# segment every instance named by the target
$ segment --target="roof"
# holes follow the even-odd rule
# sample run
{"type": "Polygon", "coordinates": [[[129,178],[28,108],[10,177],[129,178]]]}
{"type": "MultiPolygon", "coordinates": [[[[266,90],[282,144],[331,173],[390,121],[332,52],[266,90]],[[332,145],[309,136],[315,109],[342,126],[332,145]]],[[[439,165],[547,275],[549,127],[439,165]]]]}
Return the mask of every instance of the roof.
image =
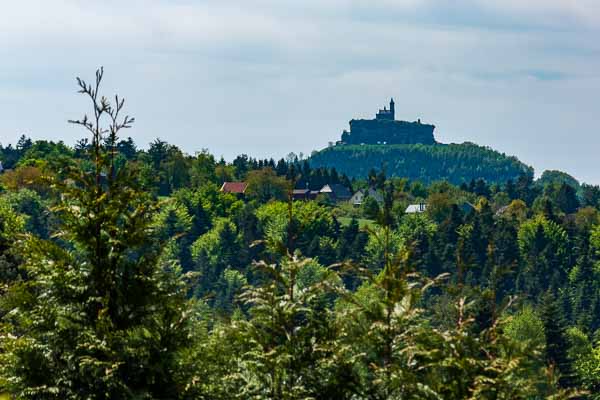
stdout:
{"type": "Polygon", "coordinates": [[[248,184],[244,182],[224,182],[220,190],[222,192],[238,194],[243,194],[247,188],[248,184]]]}
{"type": "Polygon", "coordinates": [[[353,204],[356,205],[361,205],[364,197],[364,193],[362,190],[358,190],[358,191],[354,193],[349,201],[353,204]]]}
{"type": "Polygon", "coordinates": [[[344,185],[338,184],[327,184],[323,186],[323,187],[320,191],[320,193],[330,193],[334,195],[336,197],[342,199],[347,198],[345,199],[350,199],[352,195],[348,188],[347,189],[344,185]]]}
{"type": "Polygon", "coordinates": [[[367,195],[373,198],[379,203],[383,203],[384,199],[382,194],[373,188],[369,188],[367,195]]]}
{"type": "Polygon", "coordinates": [[[333,189],[332,188],[328,183],[321,188],[319,192],[322,193],[333,193],[333,189]]]}
{"type": "Polygon", "coordinates": [[[412,204],[407,207],[405,211],[405,213],[421,213],[425,211],[426,211],[427,206],[423,203],[418,203],[420,204],[412,204]]]}
{"type": "Polygon", "coordinates": [[[293,192],[293,194],[304,194],[302,195],[310,193],[310,190],[308,189],[294,189],[293,192]]]}
{"type": "Polygon", "coordinates": [[[367,197],[371,197],[377,201],[379,203],[383,203],[383,196],[373,188],[369,188],[368,190],[362,189],[361,189],[354,193],[350,200],[353,204],[358,205],[362,204],[364,198],[367,197]]]}

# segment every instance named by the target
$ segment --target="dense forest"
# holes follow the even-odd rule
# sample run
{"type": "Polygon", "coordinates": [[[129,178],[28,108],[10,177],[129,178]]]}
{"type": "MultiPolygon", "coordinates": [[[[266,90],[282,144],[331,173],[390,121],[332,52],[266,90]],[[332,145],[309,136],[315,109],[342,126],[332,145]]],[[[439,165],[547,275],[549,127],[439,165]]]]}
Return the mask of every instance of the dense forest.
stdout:
{"type": "Polygon", "coordinates": [[[511,179],[515,180],[522,174],[533,175],[533,169],[524,164],[514,157],[510,157],[489,148],[470,143],[456,144],[444,144],[438,143],[433,145],[419,144],[367,145],[335,145],[312,154],[310,160],[311,166],[334,168],[351,177],[365,177],[371,168],[384,170],[388,175],[394,177],[404,177],[426,183],[444,180],[457,185],[475,179],[484,179],[489,183],[503,183],[511,179]]]}
{"type": "Polygon", "coordinates": [[[92,84],[78,79],[80,92],[91,104],[90,116],[73,122],[88,135],[74,145],[21,137],[18,143],[1,147],[0,204],[0,392],[20,399],[600,399],[600,187],[580,183],[558,171],[548,172],[535,182],[529,167],[475,145],[394,147],[382,154],[391,162],[384,168],[363,170],[368,154],[360,147],[346,147],[347,158],[334,168],[316,167],[341,150],[329,149],[308,161],[292,154],[281,160],[258,160],[242,155],[230,162],[219,160],[205,150],[192,155],[158,138],[142,151],[131,138],[120,137],[135,121],[125,114],[123,99],[108,100],[100,94],[101,69],[92,84]],[[370,188],[382,197],[369,196],[359,205],[321,195],[312,200],[293,201],[292,188],[317,189],[326,184],[340,184],[353,191],[370,188]],[[244,193],[226,193],[220,185],[233,181],[248,183],[244,193]],[[427,204],[424,213],[406,213],[408,204],[427,204]],[[391,165],[402,152],[411,168],[391,165]]]}

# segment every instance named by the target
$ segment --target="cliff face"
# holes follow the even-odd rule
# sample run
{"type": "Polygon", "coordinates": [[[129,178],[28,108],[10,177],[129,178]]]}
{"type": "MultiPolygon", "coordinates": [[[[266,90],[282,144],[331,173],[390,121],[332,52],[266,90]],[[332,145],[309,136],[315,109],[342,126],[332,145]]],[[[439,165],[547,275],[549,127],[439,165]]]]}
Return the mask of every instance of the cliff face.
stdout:
{"type": "Polygon", "coordinates": [[[350,120],[350,132],[343,132],[341,141],[345,144],[413,144],[419,143],[424,144],[436,144],[433,133],[436,126],[415,122],[376,119],[374,120],[350,120]]]}

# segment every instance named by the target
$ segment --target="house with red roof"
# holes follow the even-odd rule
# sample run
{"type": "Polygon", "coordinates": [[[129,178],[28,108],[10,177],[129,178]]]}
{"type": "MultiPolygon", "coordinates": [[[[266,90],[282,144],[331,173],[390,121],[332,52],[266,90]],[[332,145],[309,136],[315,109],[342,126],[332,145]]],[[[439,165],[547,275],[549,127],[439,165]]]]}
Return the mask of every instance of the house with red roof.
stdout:
{"type": "Polygon", "coordinates": [[[245,192],[247,188],[248,184],[245,182],[224,182],[220,190],[222,192],[226,193],[230,193],[239,195],[243,195],[245,192]]]}

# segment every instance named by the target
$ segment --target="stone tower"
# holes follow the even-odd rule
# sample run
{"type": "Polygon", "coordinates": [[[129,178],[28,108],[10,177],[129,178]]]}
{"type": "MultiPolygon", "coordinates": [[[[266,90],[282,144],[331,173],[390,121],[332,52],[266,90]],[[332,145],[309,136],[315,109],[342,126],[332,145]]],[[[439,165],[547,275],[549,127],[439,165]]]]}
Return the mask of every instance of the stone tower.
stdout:
{"type": "Polygon", "coordinates": [[[376,119],[379,120],[389,120],[393,121],[395,118],[395,105],[393,99],[391,99],[390,104],[390,108],[389,110],[385,107],[376,114],[376,119]]]}
{"type": "Polygon", "coordinates": [[[391,119],[394,120],[395,120],[395,104],[393,99],[392,97],[390,103],[390,107],[391,119]]]}

